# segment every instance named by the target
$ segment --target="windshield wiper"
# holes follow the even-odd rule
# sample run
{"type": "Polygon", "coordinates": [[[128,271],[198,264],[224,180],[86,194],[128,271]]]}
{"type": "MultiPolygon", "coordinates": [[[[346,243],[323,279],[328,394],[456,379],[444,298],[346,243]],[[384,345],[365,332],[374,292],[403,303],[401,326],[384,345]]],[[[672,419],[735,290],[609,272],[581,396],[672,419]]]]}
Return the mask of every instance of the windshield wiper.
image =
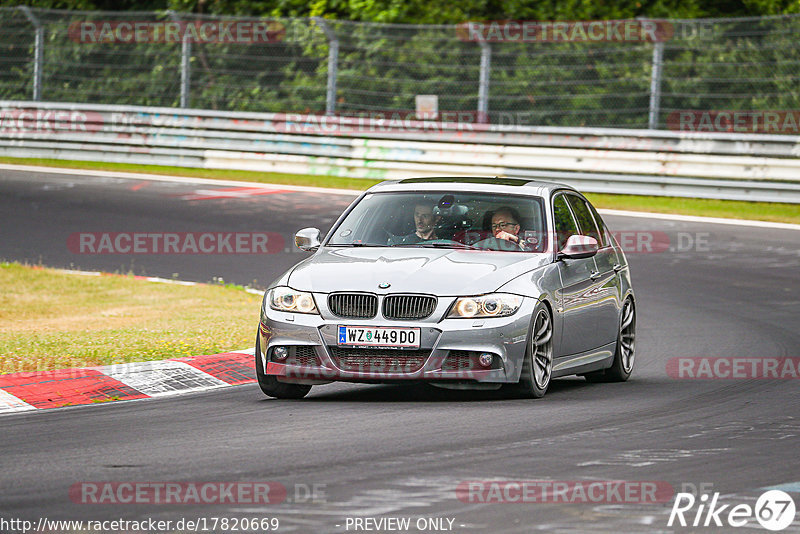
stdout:
{"type": "Polygon", "coordinates": [[[328,246],[351,247],[385,247],[388,245],[373,243],[343,243],[341,244],[329,244],[328,246]]]}
{"type": "Polygon", "coordinates": [[[433,242],[429,243],[423,242],[418,243],[395,245],[393,247],[405,247],[414,248],[418,247],[423,248],[435,248],[458,249],[477,249],[474,246],[461,243],[441,243],[433,242]]]}

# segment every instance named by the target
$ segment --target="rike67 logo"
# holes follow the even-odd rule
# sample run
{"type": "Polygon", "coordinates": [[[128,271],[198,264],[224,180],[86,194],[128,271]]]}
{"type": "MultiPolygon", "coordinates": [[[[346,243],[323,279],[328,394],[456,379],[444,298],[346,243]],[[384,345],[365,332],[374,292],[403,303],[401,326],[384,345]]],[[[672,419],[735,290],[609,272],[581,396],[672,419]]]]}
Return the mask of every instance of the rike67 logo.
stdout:
{"type": "Polygon", "coordinates": [[[720,493],[715,492],[711,498],[705,493],[696,498],[692,493],[677,493],[669,518],[667,526],[696,527],[753,527],[753,518],[764,528],[771,531],[782,531],[792,524],[795,518],[796,509],[794,501],[788,493],[778,490],[768,490],[757,499],[754,508],[748,504],[718,504],[720,493]]]}

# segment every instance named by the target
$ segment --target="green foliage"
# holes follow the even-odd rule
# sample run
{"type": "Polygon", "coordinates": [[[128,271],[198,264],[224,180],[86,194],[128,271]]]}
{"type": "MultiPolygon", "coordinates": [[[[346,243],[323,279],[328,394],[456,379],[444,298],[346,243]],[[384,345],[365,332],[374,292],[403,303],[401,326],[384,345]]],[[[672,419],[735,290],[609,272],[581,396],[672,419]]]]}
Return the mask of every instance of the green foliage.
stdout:
{"type": "MultiPolygon", "coordinates": [[[[284,30],[280,40],[267,43],[195,43],[191,45],[189,107],[224,110],[314,113],[325,111],[329,45],[324,27],[315,19],[293,17],[321,16],[339,43],[336,107],[340,113],[359,114],[389,110],[414,111],[416,94],[436,94],[442,111],[474,112],[477,108],[481,47],[458,32],[456,22],[502,19],[533,20],[627,19],[640,16],[686,18],[704,15],[800,12],[800,0],[662,0],[608,3],[589,0],[570,0],[537,2],[469,0],[455,4],[392,0],[315,0],[309,3],[292,0],[153,0],[145,5],[179,10],[181,20],[208,20],[195,13],[221,13],[264,17],[278,22],[284,30]],[[423,23],[417,26],[373,23],[423,23]]],[[[522,125],[647,127],[654,46],[649,42],[572,42],[492,42],[489,87],[490,121],[522,125]]],[[[800,16],[776,16],[757,19],[669,20],[674,32],[664,44],[660,126],[665,128],[672,113],[681,110],[800,110],[800,44],[797,40],[800,16]]],[[[181,90],[181,43],[89,43],[76,41],[69,29],[72,23],[89,20],[170,21],[168,13],[35,11],[45,27],[42,100],[178,107],[181,90]]],[[[34,34],[32,25],[20,10],[0,7],[0,99],[30,99],[32,91],[34,34]]],[[[95,7],[100,0],[65,0],[73,7],[95,7]]],[[[53,6],[57,0],[44,0],[44,5],[53,6]]]]}
{"type": "Polygon", "coordinates": [[[334,19],[392,23],[437,24],[454,24],[469,20],[584,20],[599,19],[606,20],[645,17],[657,18],[738,17],[800,13],[800,0],[624,0],[612,2],[589,0],[548,0],[533,2],[529,0],[466,0],[459,2],[432,2],[423,0],[133,0],[0,0],[0,6],[28,5],[36,8],[128,11],[171,10],[182,12],[229,15],[300,17],[317,16],[334,19]]]}

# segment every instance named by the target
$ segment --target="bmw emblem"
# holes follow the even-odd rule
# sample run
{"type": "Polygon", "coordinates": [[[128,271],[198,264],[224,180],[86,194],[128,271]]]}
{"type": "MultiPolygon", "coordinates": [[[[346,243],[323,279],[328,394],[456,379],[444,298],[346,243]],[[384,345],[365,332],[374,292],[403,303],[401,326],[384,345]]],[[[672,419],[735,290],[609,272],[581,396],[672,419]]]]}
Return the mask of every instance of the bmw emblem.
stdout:
{"type": "Polygon", "coordinates": [[[383,282],[378,285],[378,287],[381,289],[386,289],[390,287],[391,285],[391,284],[387,282],[383,282]]]}

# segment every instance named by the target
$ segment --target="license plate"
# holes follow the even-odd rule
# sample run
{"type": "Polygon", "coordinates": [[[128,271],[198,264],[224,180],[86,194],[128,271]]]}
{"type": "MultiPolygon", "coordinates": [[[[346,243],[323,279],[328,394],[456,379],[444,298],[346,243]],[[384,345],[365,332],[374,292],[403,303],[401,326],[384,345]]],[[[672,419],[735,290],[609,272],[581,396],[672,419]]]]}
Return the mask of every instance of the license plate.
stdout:
{"type": "Polygon", "coordinates": [[[338,326],[338,345],[376,347],[407,348],[419,348],[420,344],[420,328],[361,327],[345,326],[338,326]]]}

